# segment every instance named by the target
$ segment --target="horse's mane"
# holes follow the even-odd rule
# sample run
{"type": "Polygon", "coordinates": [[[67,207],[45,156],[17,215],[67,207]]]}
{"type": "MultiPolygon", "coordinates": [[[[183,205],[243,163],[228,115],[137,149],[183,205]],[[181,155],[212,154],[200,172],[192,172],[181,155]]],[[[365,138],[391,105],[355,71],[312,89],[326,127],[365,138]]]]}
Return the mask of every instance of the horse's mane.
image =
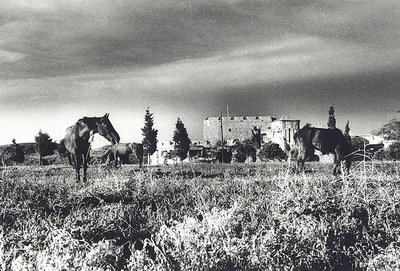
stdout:
{"type": "Polygon", "coordinates": [[[95,117],[84,117],[80,119],[79,118],[78,122],[82,122],[91,129],[94,129],[96,121],[99,118],[95,117]]]}
{"type": "Polygon", "coordinates": [[[302,128],[302,129],[307,128],[312,128],[312,124],[310,123],[306,123],[302,128]]]}

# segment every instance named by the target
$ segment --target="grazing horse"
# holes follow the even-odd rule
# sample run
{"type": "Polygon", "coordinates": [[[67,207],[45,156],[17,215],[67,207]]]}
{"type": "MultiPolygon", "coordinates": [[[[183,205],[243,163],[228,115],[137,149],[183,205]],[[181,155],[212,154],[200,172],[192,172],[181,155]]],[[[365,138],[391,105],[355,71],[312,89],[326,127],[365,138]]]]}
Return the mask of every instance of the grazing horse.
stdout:
{"type": "Polygon", "coordinates": [[[139,161],[139,167],[142,167],[143,159],[143,144],[139,143],[117,143],[113,145],[109,148],[109,149],[103,156],[103,163],[108,157],[110,161],[110,162],[114,160],[114,164],[116,168],[118,164],[118,160],[119,158],[121,164],[123,162],[126,163],[129,161],[129,155],[133,153],[137,156],[136,157],[139,161]]]}
{"type": "Polygon", "coordinates": [[[294,152],[298,168],[303,169],[305,159],[315,150],[319,150],[322,154],[326,154],[330,153],[334,154],[334,165],[333,174],[337,175],[341,160],[346,162],[346,171],[349,172],[351,164],[351,159],[352,147],[350,137],[348,134],[343,134],[341,130],[335,128],[331,129],[315,128],[308,124],[305,125],[305,126],[294,134],[294,141],[295,143],[294,152]]]}
{"type": "Polygon", "coordinates": [[[74,125],[67,128],[65,137],[64,138],[64,145],[69,154],[68,158],[71,165],[75,167],[77,180],[80,181],[80,169],[83,165],[83,181],[86,181],[87,165],[89,159],[90,139],[95,133],[98,133],[114,144],[119,142],[120,138],[118,133],[116,132],[109,119],[109,115],[108,113],[101,117],[85,117],[77,121],[74,125]]]}

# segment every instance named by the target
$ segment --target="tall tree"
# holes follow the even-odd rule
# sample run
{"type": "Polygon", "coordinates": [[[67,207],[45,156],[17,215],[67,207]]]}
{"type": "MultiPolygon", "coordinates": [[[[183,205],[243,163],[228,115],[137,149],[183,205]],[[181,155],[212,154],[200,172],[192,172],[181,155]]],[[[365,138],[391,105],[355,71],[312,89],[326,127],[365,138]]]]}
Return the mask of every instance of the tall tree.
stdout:
{"type": "Polygon", "coordinates": [[[372,132],[375,135],[381,136],[386,140],[395,140],[400,142],[400,121],[395,118],[391,120],[390,121],[390,122],[386,124],[384,124],[381,128],[377,130],[372,132]]]}
{"type": "Polygon", "coordinates": [[[142,134],[144,137],[142,142],[145,156],[153,154],[157,149],[157,145],[158,139],[157,141],[158,130],[157,130],[153,128],[154,122],[153,117],[153,113],[149,112],[151,111],[147,107],[145,117],[145,122],[144,127],[140,130],[142,130],[142,134]]]}
{"type": "Polygon", "coordinates": [[[57,143],[53,142],[53,141],[47,133],[44,133],[40,130],[37,136],[35,136],[36,147],[40,157],[39,158],[39,164],[42,165],[42,158],[45,156],[49,155],[53,155],[58,146],[57,143]]]}
{"type": "Polygon", "coordinates": [[[191,140],[189,139],[187,131],[182,121],[181,121],[179,117],[176,124],[175,132],[174,130],[173,140],[175,143],[174,149],[175,149],[177,155],[181,160],[181,161],[185,159],[189,150],[191,142],[191,140]]]}
{"type": "Polygon", "coordinates": [[[331,105],[329,110],[328,112],[329,116],[327,126],[331,129],[336,128],[336,120],[334,114],[334,109],[333,105],[331,105]]]}

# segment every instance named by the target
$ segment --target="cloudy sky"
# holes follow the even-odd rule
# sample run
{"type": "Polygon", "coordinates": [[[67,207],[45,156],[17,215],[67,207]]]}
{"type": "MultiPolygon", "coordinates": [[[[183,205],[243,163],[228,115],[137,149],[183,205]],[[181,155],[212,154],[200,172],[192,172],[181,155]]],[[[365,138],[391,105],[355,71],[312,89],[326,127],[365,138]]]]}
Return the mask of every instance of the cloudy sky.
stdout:
{"type": "Polygon", "coordinates": [[[229,106],[231,116],[270,115],[278,117],[285,115],[325,127],[328,117],[329,105],[334,104],[338,127],[343,128],[348,119],[353,133],[368,133],[397,116],[400,106],[400,0],[217,0],[213,1],[199,0],[153,0],[1,0],[0,7],[0,144],[9,144],[14,137],[19,142],[33,141],[34,135],[41,129],[58,141],[63,137],[66,129],[82,116],[100,116],[107,112],[123,142],[140,141],[145,111],[148,106],[153,113],[161,141],[171,139],[177,117],[182,119],[192,139],[202,139],[202,118],[209,116],[217,116],[229,106]]]}

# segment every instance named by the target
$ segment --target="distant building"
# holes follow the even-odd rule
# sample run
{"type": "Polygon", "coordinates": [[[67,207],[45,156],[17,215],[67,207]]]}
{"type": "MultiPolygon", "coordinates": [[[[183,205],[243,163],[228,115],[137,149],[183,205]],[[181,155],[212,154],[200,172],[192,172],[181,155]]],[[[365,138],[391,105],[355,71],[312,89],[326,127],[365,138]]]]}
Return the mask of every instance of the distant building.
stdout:
{"type": "Polygon", "coordinates": [[[288,117],[284,116],[278,120],[276,120],[271,123],[271,127],[272,133],[271,141],[280,145],[282,149],[285,149],[284,145],[286,143],[290,145],[293,143],[294,139],[293,140],[294,133],[296,133],[300,128],[299,129],[300,124],[300,120],[292,119],[288,117]]]}
{"type": "MultiPolygon", "coordinates": [[[[293,140],[293,134],[299,130],[300,120],[292,119],[284,117],[278,120],[272,116],[243,116],[239,117],[222,117],[222,124],[224,140],[228,142],[232,142],[236,140],[243,141],[247,139],[252,139],[254,128],[260,129],[262,142],[266,142],[271,141],[280,144],[283,148],[285,141],[290,144],[293,140]]],[[[209,117],[204,119],[203,126],[203,139],[213,145],[221,140],[221,117],[209,117]]]]}

